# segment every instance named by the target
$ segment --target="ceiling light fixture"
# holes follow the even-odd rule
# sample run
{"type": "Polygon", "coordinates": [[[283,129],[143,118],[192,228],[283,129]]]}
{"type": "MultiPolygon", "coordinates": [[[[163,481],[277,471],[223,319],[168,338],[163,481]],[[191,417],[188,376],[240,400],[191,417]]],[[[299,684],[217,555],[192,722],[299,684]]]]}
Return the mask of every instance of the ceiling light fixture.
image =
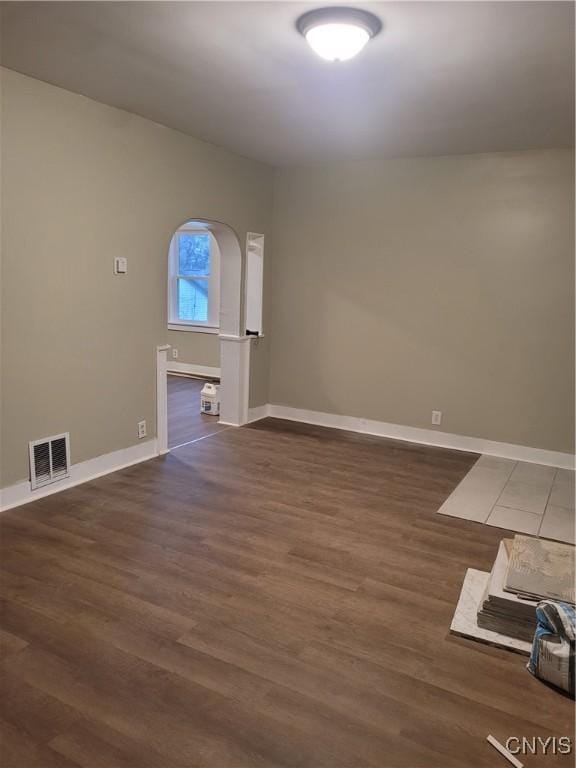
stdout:
{"type": "Polygon", "coordinates": [[[354,8],[336,6],[312,10],[302,15],[296,22],[297,29],[305,38],[313,50],[322,58],[329,61],[344,61],[352,58],[359,53],[370,39],[378,34],[382,27],[382,23],[378,17],[367,11],[354,8]]]}

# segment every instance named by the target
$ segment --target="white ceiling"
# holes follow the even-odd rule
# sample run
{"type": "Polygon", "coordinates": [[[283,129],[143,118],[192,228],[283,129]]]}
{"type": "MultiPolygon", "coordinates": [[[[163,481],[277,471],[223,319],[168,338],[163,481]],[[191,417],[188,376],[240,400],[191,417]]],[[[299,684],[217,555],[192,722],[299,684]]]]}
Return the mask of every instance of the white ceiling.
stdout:
{"type": "Polygon", "coordinates": [[[273,2],[211,2],[2,2],[2,62],[5,66],[154,120],[249,157],[280,165],[350,157],[451,154],[573,145],[574,98],[574,6],[572,2],[394,2],[356,4],[380,15],[385,28],[354,61],[332,64],[317,58],[294,28],[295,20],[304,11],[329,3],[273,2]]]}

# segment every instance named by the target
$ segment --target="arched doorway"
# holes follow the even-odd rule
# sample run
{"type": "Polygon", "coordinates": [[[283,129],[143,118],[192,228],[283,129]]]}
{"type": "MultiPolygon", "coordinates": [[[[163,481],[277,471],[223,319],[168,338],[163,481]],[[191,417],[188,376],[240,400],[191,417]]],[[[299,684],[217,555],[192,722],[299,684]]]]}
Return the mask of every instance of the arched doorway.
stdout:
{"type": "MultiPolygon", "coordinates": [[[[218,338],[220,343],[221,401],[219,423],[238,427],[248,421],[248,412],[250,360],[250,338],[241,332],[243,305],[242,297],[244,264],[239,239],[232,227],[220,221],[194,217],[179,226],[172,235],[171,242],[176,234],[187,226],[209,233],[217,243],[220,261],[219,310],[218,338]]],[[[159,453],[168,452],[167,429],[167,394],[166,385],[168,344],[158,348],[157,371],[157,412],[159,453]]]]}

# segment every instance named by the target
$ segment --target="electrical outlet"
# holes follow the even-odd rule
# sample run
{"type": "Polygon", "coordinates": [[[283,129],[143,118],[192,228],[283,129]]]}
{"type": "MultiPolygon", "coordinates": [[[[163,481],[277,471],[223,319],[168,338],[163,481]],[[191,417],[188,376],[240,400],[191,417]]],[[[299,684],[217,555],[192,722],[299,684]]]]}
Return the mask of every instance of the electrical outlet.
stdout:
{"type": "Polygon", "coordinates": [[[178,358],[179,355],[178,350],[178,349],[173,347],[172,350],[172,357],[174,358],[178,358]]]}
{"type": "Polygon", "coordinates": [[[431,423],[434,425],[440,425],[442,420],[442,412],[438,410],[433,410],[432,412],[432,416],[431,423]]]}
{"type": "Polygon", "coordinates": [[[147,421],[143,420],[139,422],[138,423],[138,438],[141,439],[147,436],[147,427],[146,422],[147,421]]]}

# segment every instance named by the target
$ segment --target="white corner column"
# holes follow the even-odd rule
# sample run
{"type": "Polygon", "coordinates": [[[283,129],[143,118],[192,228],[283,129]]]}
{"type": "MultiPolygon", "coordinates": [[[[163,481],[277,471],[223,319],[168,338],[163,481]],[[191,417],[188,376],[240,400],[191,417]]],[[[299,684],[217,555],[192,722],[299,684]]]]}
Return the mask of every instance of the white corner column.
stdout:
{"type": "Polygon", "coordinates": [[[158,455],[169,453],[168,442],[168,405],[167,380],[168,360],[167,355],[170,345],[157,346],[156,353],[156,392],[157,412],[156,416],[157,426],[157,445],[158,455]]]}
{"type": "Polygon", "coordinates": [[[249,385],[250,371],[250,353],[251,347],[250,336],[220,335],[221,372],[220,409],[220,423],[236,426],[240,426],[248,422],[249,385]]]}

